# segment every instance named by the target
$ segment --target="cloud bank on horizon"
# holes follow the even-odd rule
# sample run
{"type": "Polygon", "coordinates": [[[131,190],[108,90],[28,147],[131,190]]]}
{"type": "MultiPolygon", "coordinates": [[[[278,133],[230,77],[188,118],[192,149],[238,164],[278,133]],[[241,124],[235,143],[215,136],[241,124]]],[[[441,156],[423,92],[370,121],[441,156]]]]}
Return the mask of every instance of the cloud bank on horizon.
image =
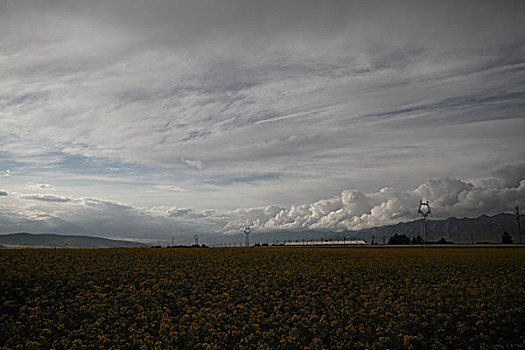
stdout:
{"type": "Polygon", "coordinates": [[[497,177],[475,184],[449,178],[431,180],[410,191],[399,191],[392,188],[384,188],[377,192],[366,194],[356,190],[344,190],[339,195],[323,199],[304,205],[296,205],[286,208],[271,206],[230,210],[194,210],[187,208],[173,208],[161,207],[147,208],[93,198],[76,198],[44,193],[31,194],[9,193],[0,190],[0,195],[10,196],[12,211],[4,207],[0,215],[0,227],[1,231],[31,230],[41,232],[52,232],[93,234],[112,237],[151,240],[167,240],[176,235],[178,242],[190,243],[194,233],[203,233],[213,241],[220,240],[220,235],[238,234],[243,227],[250,225],[262,240],[265,232],[314,230],[335,231],[356,230],[417,219],[417,205],[421,199],[430,201],[434,218],[461,217],[474,217],[480,213],[493,214],[512,211],[517,205],[523,205],[525,196],[525,164],[520,167],[507,167],[495,173],[497,177]]]}
{"type": "Polygon", "coordinates": [[[218,1],[121,0],[67,1],[5,0],[0,3],[0,180],[1,233],[24,227],[36,230],[77,230],[121,237],[163,236],[200,230],[204,232],[231,232],[243,220],[253,221],[259,230],[316,228],[353,229],[411,218],[413,203],[428,195],[441,216],[472,216],[506,210],[521,192],[525,118],[525,3],[521,1],[366,1],[218,1]],[[505,177],[515,179],[514,183],[502,182],[505,177]]]}

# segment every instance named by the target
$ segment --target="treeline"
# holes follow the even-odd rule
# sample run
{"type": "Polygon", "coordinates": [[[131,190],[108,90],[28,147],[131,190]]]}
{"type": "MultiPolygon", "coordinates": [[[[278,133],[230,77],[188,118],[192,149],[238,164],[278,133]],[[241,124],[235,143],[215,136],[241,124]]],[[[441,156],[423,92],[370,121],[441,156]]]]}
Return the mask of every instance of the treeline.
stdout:
{"type": "MultiPolygon", "coordinates": [[[[425,243],[423,239],[420,235],[411,238],[404,234],[393,234],[395,235],[390,237],[387,243],[389,245],[420,245],[425,243]]],[[[512,244],[514,243],[511,235],[506,231],[505,231],[502,236],[500,243],[505,244],[512,244]]],[[[454,241],[448,241],[443,237],[436,241],[431,241],[425,242],[428,244],[454,244],[454,241]]],[[[475,242],[478,243],[490,243],[488,242],[475,242]]],[[[377,244],[376,242],[372,241],[372,244],[377,244]]]]}
{"type": "MultiPolygon", "coordinates": [[[[405,234],[394,234],[396,235],[390,237],[387,244],[390,245],[420,245],[425,243],[421,236],[419,235],[415,237],[410,238],[405,234]]],[[[453,244],[454,242],[447,241],[444,237],[439,240],[434,242],[429,241],[427,244],[453,244]]]]}

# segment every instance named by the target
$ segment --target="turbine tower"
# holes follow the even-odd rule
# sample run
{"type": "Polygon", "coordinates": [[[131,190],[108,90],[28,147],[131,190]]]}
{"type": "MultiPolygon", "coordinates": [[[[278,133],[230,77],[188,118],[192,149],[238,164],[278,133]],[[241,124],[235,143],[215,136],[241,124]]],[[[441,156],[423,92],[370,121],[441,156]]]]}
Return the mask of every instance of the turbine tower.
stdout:
{"type": "Polygon", "coordinates": [[[425,243],[425,249],[427,246],[427,226],[428,216],[431,212],[431,210],[428,201],[424,202],[421,200],[419,205],[418,212],[423,218],[422,226],[421,229],[421,233],[425,243]]]}

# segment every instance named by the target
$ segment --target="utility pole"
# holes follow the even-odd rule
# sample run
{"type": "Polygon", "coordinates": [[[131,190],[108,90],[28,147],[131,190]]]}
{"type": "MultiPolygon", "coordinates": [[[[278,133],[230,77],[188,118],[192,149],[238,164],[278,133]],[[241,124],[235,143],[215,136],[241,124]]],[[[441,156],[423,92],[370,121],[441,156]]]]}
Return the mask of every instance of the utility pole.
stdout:
{"type": "Polygon", "coordinates": [[[251,231],[250,227],[246,227],[244,230],[245,236],[245,247],[249,247],[249,235],[251,232],[251,231]]]}
{"type": "Polygon", "coordinates": [[[423,237],[425,244],[425,250],[427,247],[427,227],[428,215],[431,214],[431,210],[428,201],[424,202],[421,200],[419,205],[418,212],[423,218],[423,220],[421,228],[421,233],[423,237]],[[426,207],[426,209],[423,208],[426,207]]]}
{"type": "Polygon", "coordinates": [[[521,232],[520,221],[519,206],[517,206],[515,207],[516,211],[516,214],[517,226],[519,237],[519,243],[522,244],[522,239],[521,232]]]}

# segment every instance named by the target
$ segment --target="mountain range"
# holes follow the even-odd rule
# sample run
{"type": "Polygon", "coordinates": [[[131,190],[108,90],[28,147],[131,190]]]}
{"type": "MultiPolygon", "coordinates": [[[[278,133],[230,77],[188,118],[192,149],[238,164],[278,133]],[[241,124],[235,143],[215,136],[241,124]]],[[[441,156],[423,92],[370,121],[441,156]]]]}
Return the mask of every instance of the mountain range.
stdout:
{"type": "MultiPolygon", "coordinates": [[[[502,233],[506,231],[512,236],[515,243],[519,243],[519,235],[517,229],[516,216],[511,214],[499,214],[492,216],[483,215],[475,218],[457,218],[453,217],[441,220],[429,220],[427,227],[428,241],[437,241],[444,237],[448,242],[460,243],[484,242],[501,243],[502,233]]],[[[406,222],[402,222],[397,224],[370,228],[360,230],[336,232],[332,231],[281,231],[269,232],[251,235],[250,240],[254,242],[267,243],[290,240],[331,239],[335,240],[350,239],[363,239],[369,243],[373,240],[379,244],[383,243],[383,239],[388,242],[389,237],[399,234],[404,234],[410,237],[415,237],[421,234],[422,219],[406,222]]],[[[520,216],[520,220],[525,226],[524,216],[520,216]]],[[[525,235],[522,228],[522,239],[525,243],[525,235]]]]}
{"type": "Polygon", "coordinates": [[[109,239],[97,237],[86,236],[47,234],[13,233],[13,234],[0,235],[0,245],[1,245],[7,248],[12,247],[44,247],[49,248],[54,247],[85,248],[109,248],[132,247],[145,247],[146,245],[136,242],[109,239]]]}

